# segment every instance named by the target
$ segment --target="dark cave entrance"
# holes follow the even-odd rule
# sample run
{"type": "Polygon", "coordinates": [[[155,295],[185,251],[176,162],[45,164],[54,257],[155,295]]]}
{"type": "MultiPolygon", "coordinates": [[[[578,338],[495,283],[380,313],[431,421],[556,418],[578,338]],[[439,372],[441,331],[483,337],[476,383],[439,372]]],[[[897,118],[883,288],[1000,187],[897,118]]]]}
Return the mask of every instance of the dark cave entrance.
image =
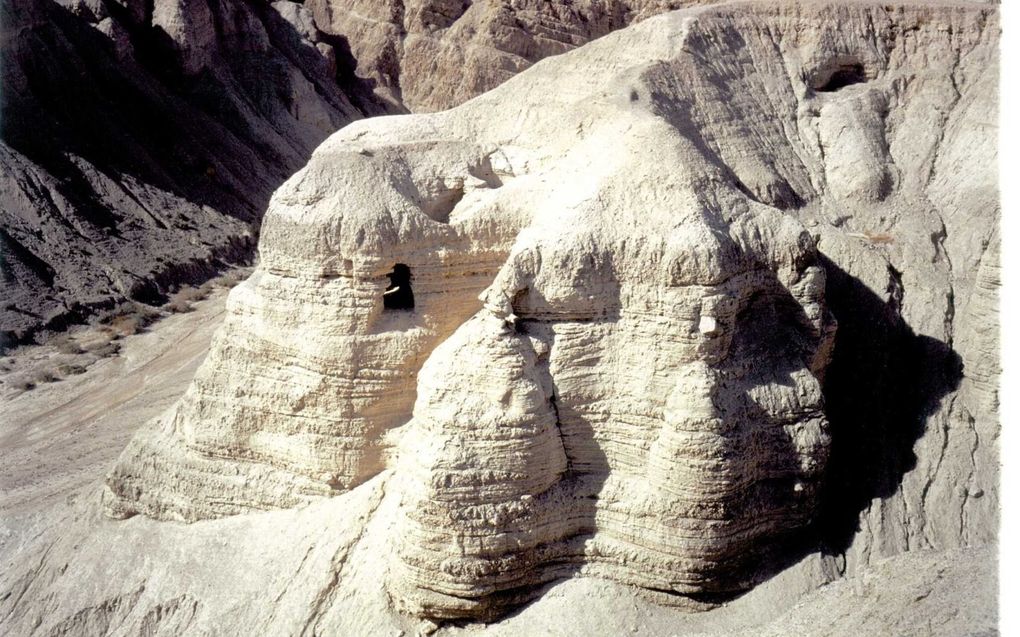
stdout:
{"type": "Polygon", "coordinates": [[[396,263],[388,276],[390,283],[383,295],[384,308],[388,310],[414,310],[414,298],[411,283],[411,270],[406,264],[396,263]]]}
{"type": "Polygon", "coordinates": [[[817,92],[833,92],[854,84],[863,83],[868,80],[865,70],[862,64],[858,63],[845,63],[837,66],[826,76],[817,77],[812,84],[812,88],[817,92]]]}

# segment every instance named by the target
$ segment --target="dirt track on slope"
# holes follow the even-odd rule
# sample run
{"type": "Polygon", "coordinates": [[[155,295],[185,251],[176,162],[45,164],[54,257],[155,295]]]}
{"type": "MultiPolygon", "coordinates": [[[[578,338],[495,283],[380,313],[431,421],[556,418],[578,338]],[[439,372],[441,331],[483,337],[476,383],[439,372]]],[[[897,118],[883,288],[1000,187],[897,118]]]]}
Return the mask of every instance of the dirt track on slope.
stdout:
{"type": "Polygon", "coordinates": [[[0,399],[0,554],[8,550],[42,514],[75,497],[84,488],[100,479],[139,427],[168,407],[182,394],[207,353],[212,336],[222,322],[227,291],[218,289],[210,298],[196,304],[193,312],[171,316],[153,325],[150,330],[124,339],[120,355],[94,363],[84,374],[53,383],[48,383],[14,397],[0,399]]]}

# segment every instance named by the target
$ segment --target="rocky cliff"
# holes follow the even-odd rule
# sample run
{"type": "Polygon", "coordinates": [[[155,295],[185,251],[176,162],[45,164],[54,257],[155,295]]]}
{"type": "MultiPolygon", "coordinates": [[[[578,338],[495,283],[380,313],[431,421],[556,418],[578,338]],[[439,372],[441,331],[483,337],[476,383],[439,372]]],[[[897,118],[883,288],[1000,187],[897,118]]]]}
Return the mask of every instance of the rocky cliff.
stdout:
{"type": "Polygon", "coordinates": [[[160,302],[177,284],[202,281],[227,263],[249,260],[270,193],[305,163],[312,149],[343,124],[364,115],[448,108],[495,86],[541,58],[567,51],[642,17],[691,2],[656,0],[506,3],[298,2],[87,0],[6,0],[2,105],[3,216],[0,220],[0,269],[6,301],[0,311],[0,347],[31,340],[39,331],[57,331],[123,301],[160,302]]]}
{"type": "Polygon", "coordinates": [[[307,9],[289,1],[267,4],[238,1],[128,0],[5,0],[2,7],[3,43],[2,129],[0,195],[0,345],[28,340],[41,329],[59,329],[125,299],[158,303],[175,284],[205,279],[227,262],[250,260],[259,221],[272,191],[306,161],[312,149],[343,124],[380,108],[346,78],[345,58],[337,58],[336,39],[319,33],[307,9]]]}
{"type": "Polygon", "coordinates": [[[544,57],[564,53],[638,20],[663,11],[698,4],[698,0],[479,0],[310,0],[306,3],[322,29],[346,40],[357,63],[356,74],[371,84],[383,101],[417,112],[436,111],[452,107],[495,87],[544,57]]]}
{"type": "MultiPolygon", "coordinates": [[[[224,602],[205,576],[160,575],[170,562],[140,565],[133,553],[168,542],[200,552],[211,537],[238,538],[249,564],[270,544],[249,539],[267,532],[300,538],[245,577],[278,589],[271,615],[264,612],[264,585],[227,585],[231,622],[292,634],[406,627],[406,618],[491,621],[545,592],[544,584],[577,574],[603,578],[665,604],[703,610],[726,604],[771,577],[799,596],[838,576],[853,578],[906,551],[927,592],[893,602],[909,618],[958,556],[995,546],[998,504],[996,85],[998,26],[995,8],[977,4],[779,3],[738,2],[657,16],[534,67],[477,99],[445,113],[359,120],[334,135],[274,195],[262,229],[259,269],[230,295],[226,320],[184,399],[138,434],[106,479],[101,503],[113,521],[84,513],[65,537],[52,540],[44,557],[2,579],[7,625],[73,632],[89,622],[114,621],[126,633],[148,626],[216,626],[224,602]],[[71,545],[114,537],[119,551],[85,558],[92,572],[125,555],[103,597],[75,588],[60,566],[71,545]]],[[[928,634],[955,634],[941,607],[930,610],[928,634]]],[[[961,610],[994,594],[956,601],[961,610]]]]}

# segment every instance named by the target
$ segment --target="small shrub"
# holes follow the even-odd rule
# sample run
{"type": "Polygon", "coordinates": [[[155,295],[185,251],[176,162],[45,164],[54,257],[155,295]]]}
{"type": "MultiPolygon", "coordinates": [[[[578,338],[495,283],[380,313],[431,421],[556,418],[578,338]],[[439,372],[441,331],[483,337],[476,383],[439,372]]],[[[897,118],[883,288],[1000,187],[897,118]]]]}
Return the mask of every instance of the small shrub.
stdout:
{"type": "Polygon", "coordinates": [[[163,307],[172,314],[181,314],[193,311],[193,308],[191,304],[185,301],[172,300],[163,307]]]}
{"type": "Polygon", "coordinates": [[[169,302],[163,306],[166,310],[172,313],[184,313],[189,312],[193,309],[192,304],[208,295],[208,288],[203,291],[202,288],[186,287],[171,295],[169,302]]]}
{"type": "Polygon", "coordinates": [[[78,375],[83,373],[87,370],[85,366],[78,364],[63,364],[57,367],[58,373],[63,377],[67,377],[73,375],[78,375]]]}
{"type": "Polygon", "coordinates": [[[62,334],[50,340],[50,344],[54,346],[60,353],[64,354],[73,355],[82,353],[84,351],[79,344],[68,334],[62,334]]]}
{"type": "Polygon", "coordinates": [[[36,374],[36,381],[44,383],[48,383],[55,382],[60,379],[51,371],[49,370],[42,370],[36,374]]]}
{"type": "Polygon", "coordinates": [[[97,345],[95,348],[91,348],[89,351],[98,358],[105,358],[117,355],[120,351],[121,347],[119,343],[113,341],[109,341],[104,344],[97,345]]]}
{"type": "Polygon", "coordinates": [[[135,334],[143,327],[141,318],[134,314],[124,314],[113,319],[110,324],[110,327],[115,334],[121,337],[135,334]]]}
{"type": "Polygon", "coordinates": [[[12,387],[17,390],[24,391],[29,391],[35,388],[36,384],[30,380],[25,380],[23,379],[12,382],[12,387]]]}
{"type": "Polygon", "coordinates": [[[220,277],[219,281],[226,287],[232,287],[246,279],[250,274],[249,269],[243,268],[237,268],[229,271],[220,277]]]}
{"type": "Polygon", "coordinates": [[[149,325],[162,317],[163,313],[158,308],[139,303],[136,303],[134,307],[134,314],[138,317],[141,322],[142,328],[149,325]]]}

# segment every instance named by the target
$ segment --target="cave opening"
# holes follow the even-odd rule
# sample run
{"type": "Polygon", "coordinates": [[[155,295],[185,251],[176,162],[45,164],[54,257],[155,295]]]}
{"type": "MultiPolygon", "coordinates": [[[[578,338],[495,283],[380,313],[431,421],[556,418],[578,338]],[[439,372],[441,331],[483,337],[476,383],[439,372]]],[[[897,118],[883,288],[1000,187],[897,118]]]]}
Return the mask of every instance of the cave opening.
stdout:
{"type": "Polygon", "coordinates": [[[398,262],[387,276],[390,280],[390,284],[383,293],[384,308],[388,310],[414,310],[414,298],[411,283],[411,272],[409,266],[398,262]]]}
{"type": "Polygon", "coordinates": [[[812,88],[817,92],[833,92],[848,86],[866,82],[868,79],[863,65],[859,63],[850,63],[848,64],[841,64],[834,69],[821,81],[814,82],[812,88]]]}

